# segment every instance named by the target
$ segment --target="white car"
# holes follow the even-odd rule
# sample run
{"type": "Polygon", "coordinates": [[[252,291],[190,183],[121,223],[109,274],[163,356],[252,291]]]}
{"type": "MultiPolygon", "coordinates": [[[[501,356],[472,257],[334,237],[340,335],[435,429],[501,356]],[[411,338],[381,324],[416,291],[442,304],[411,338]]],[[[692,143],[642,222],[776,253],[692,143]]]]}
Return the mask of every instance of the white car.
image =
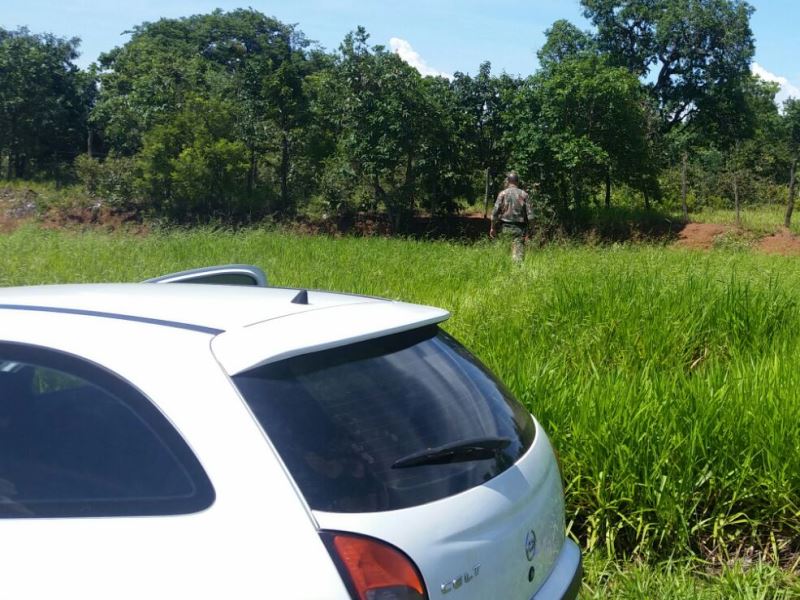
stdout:
{"type": "Polygon", "coordinates": [[[581,552],[565,535],[563,493],[559,468],[544,430],[477,359],[438,327],[449,315],[440,309],[361,296],[269,287],[258,269],[235,266],[179,274],[162,279],[207,285],[119,284],[38,286],[0,289],[0,597],[16,599],[234,598],[395,600],[575,598],[581,579],[581,552]]]}

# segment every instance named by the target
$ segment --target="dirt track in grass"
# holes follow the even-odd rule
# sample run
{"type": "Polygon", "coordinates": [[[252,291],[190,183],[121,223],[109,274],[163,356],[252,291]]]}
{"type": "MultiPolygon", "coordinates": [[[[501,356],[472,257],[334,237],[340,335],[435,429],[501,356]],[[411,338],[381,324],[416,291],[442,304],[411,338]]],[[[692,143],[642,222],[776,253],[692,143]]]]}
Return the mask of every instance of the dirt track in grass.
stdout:
{"type": "MultiPolygon", "coordinates": [[[[690,249],[709,250],[713,248],[717,239],[721,236],[736,231],[735,226],[718,224],[700,223],[689,223],[678,233],[678,239],[675,243],[676,246],[690,249]]],[[[800,256],[800,237],[783,228],[772,234],[758,239],[753,246],[758,251],[769,254],[789,256],[800,256]]]]}

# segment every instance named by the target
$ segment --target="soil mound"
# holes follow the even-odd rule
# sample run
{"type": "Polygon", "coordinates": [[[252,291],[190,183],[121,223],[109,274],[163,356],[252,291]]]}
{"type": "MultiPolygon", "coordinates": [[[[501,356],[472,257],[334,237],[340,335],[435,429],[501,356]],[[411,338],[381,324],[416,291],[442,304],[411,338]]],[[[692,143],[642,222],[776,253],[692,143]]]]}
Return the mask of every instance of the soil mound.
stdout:
{"type": "Polygon", "coordinates": [[[761,240],[758,246],[759,250],[765,253],[792,256],[796,256],[800,255],[800,238],[788,230],[784,228],[770,236],[766,237],[761,240]]]}
{"type": "Polygon", "coordinates": [[[709,250],[713,247],[715,238],[732,230],[732,226],[702,223],[688,223],[679,233],[676,245],[684,248],[709,250]]]}

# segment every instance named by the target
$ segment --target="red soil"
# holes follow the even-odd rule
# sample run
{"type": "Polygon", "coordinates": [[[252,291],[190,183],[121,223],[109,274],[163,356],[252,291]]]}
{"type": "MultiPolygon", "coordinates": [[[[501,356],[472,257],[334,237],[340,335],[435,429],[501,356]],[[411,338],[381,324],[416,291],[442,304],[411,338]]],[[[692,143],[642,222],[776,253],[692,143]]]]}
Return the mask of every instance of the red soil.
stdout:
{"type": "MultiPolygon", "coordinates": [[[[732,226],[726,225],[695,223],[688,223],[679,234],[676,246],[687,248],[708,250],[712,248],[715,240],[719,236],[736,229],[732,226]]],[[[782,229],[774,234],[763,238],[754,247],[763,253],[789,256],[800,256],[800,237],[786,229],[782,229]]]]}
{"type": "Polygon", "coordinates": [[[784,228],[772,235],[762,239],[758,246],[759,250],[765,253],[789,256],[795,256],[800,255],[800,237],[792,233],[788,230],[784,228]]]}
{"type": "Polygon", "coordinates": [[[682,247],[693,249],[703,249],[707,250],[712,248],[716,237],[734,229],[733,227],[724,225],[699,223],[689,223],[680,231],[676,245],[682,247]]]}

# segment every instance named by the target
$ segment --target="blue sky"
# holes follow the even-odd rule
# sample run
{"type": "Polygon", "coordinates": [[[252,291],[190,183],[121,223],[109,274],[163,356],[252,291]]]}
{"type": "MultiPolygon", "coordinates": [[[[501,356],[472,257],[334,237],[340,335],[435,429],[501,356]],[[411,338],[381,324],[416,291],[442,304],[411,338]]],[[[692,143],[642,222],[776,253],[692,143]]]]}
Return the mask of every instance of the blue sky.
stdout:
{"type": "MultiPolygon", "coordinates": [[[[87,66],[101,53],[125,42],[124,31],[141,22],[208,12],[218,7],[226,10],[248,6],[287,23],[296,23],[307,36],[329,49],[335,49],[346,33],[359,25],[367,27],[373,43],[391,47],[422,71],[451,74],[457,70],[474,73],[482,60],[491,60],[494,70],[527,76],[536,69],[536,50],[542,45],[545,31],[555,20],[565,18],[584,28],[590,27],[582,16],[578,0],[278,0],[271,2],[256,0],[104,0],[1,0],[0,26],[9,29],[26,26],[33,32],[50,32],[63,37],[76,36],[82,38],[80,66],[87,66]]],[[[774,78],[784,84],[784,94],[800,95],[800,36],[797,32],[800,16],[800,0],[750,0],[756,11],[751,23],[757,43],[756,69],[765,78],[774,78]]]]}

